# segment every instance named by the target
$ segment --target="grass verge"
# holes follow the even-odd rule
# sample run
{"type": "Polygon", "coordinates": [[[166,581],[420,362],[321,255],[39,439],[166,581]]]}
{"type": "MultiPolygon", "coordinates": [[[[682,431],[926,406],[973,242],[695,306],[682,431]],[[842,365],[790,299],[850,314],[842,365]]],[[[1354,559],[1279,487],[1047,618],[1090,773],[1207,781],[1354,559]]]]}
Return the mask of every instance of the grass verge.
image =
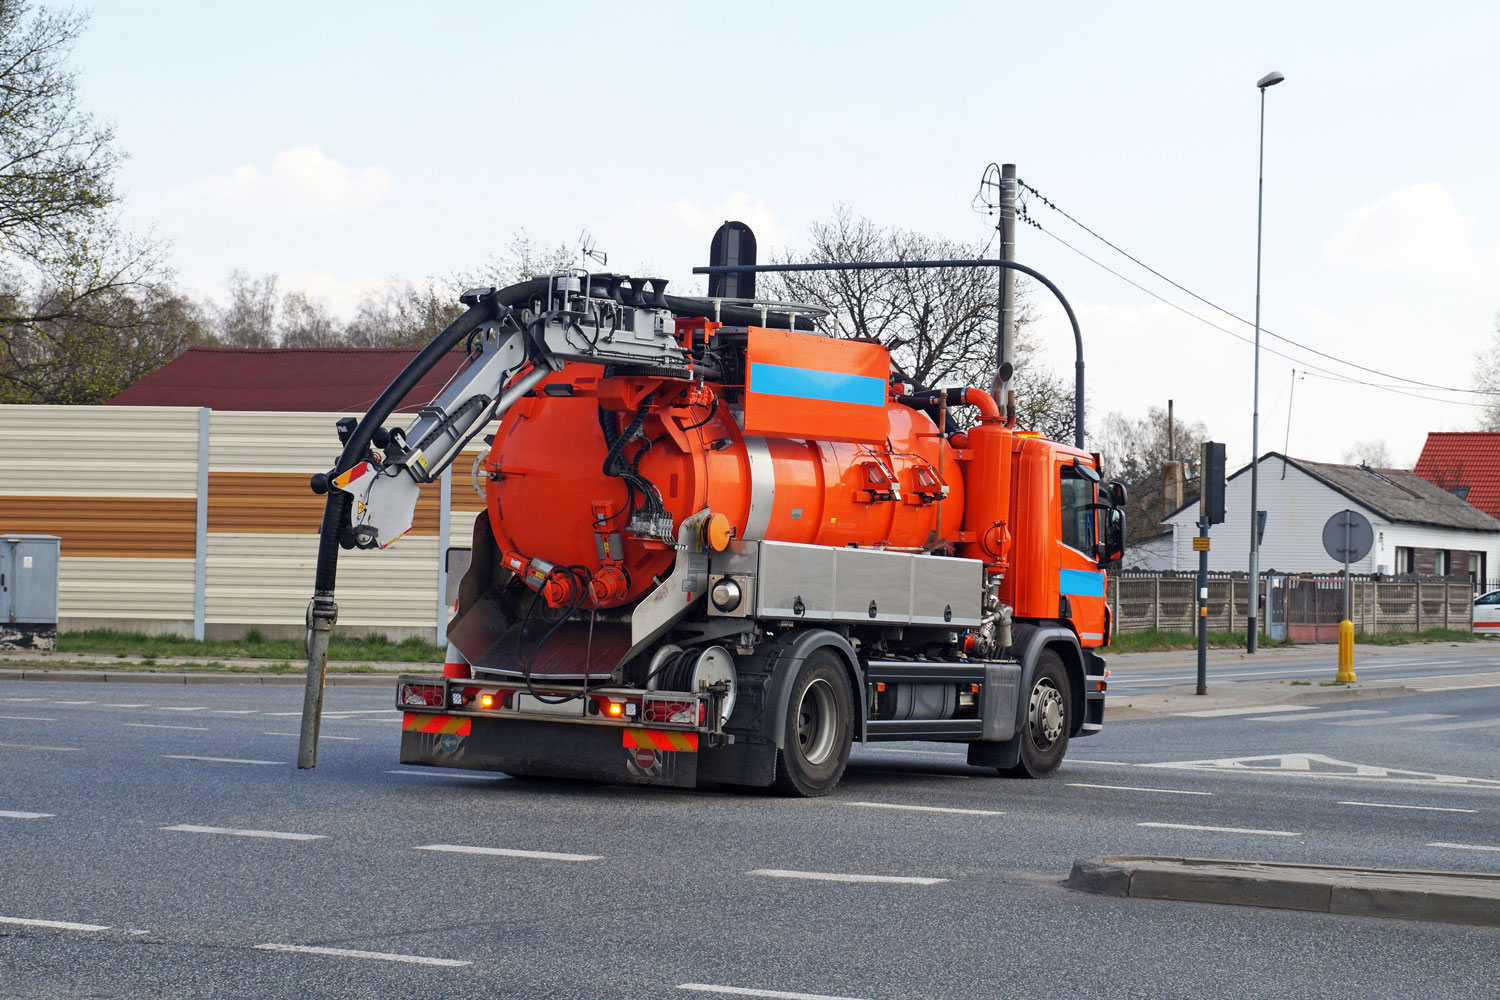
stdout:
{"type": "MultiPolygon", "coordinates": [[[[1126,653],[1197,649],[1197,634],[1190,632],[1152,630],[1117,633],[1107,649],[1109,653],[1126,653]]],[[[1246,641],[1246,633],[1210,633],[1206,636],[1208,648],[1244,648],[1246,641]]],[[[1259,646],[1265,648],[1286,648],[1296,645],[1289,642],[1276,642],[1264,633],[1259,633],[1259,646]]]]}
{"type": "MultiPolygon", "coordinates": [[[[182,665],[160,664],[148,660],[88,661],[75,661],[63,659],[48,659],[39,669],[37,660],[0,659],[0,667],[11,667],[29,670],[58,670],[157,673],[193,673],[216,672],[236,674],[302,674],[305,669],[305,662],[273,661],[251,664],[228,664],[218,661],[196,662],[182,665]]],[[[334,674],[370,674],[387,672],[368,663],[331,665],[329,673],[334,674]]]]}
{"type": "MultiPolygon", "coordinates": [[[[1145,630],[1116,634],[1107,651],[1113,653],[1149,652],[1196,649],[1196,633],[1172,631],[1145,630]]],[[[1471,642],[1479,638],[1469,631],[1446,629],[1433,629],[1415,633],[1384,633],[1374,634],[1356,633],[1355,644],[1391,646],[1420,642],[1471,642]]],[[[1245,648],[1246,633],[1210,633],[1207,637],[1208,648],[1245,648]]],[[[1268,649],[1296,647],[1294,642],[1277,642],[1260,632],[1259,647],[1268,649]]]]}
{"type": "MultiPolygon", "coordinates": [[[[121,658],[205,657],[259,659],[305,663],[306,654],[301,639],[267,639],[254,629],[241,641],[200,641],[173,635],[152,635],[104,630],[59,633],[56,648],[58,653],[108,654],[121,658]]],[[[329,659],[335,661],[366,661],[443,663],[446,649],[416,637],[394,643],[382,636],[372,635],[361,638],[334,636],[330,642],[329,659]]]]}

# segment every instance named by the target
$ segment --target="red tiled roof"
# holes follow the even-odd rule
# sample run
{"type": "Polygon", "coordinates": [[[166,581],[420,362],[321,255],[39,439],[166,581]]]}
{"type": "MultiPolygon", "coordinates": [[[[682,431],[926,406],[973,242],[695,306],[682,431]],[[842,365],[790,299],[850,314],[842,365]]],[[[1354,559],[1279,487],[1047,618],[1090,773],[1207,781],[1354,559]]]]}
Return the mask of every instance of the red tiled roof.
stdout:
{"type": "MultiPolygon", "coordinates": [[[[246,349],[195,347],[133,384],[107,402],[114,405],[189,406],[225,410],[363,413],[416,355],[417,348],[246,349]]],[[[398,411],[413,412],[432,400],[464,359],[463,352],[457,349],[438,363],[403,401],[398,411]]]]}
{"type": "Polygon", "coordinates": [[[1447,490],[1457,487],[1468,487],[1467,502],[1492,516],[1500,519],[1500,432],[1429,432],[1414,471],[1425,479],[1447,490]]]}

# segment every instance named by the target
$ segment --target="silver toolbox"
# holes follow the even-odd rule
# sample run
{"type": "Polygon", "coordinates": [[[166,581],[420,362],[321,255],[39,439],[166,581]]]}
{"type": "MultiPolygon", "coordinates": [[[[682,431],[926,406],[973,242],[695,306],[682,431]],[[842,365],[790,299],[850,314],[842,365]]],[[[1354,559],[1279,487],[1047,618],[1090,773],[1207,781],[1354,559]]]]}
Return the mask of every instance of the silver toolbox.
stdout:
{"type": "Polygon", "coordinates": [[[732,576],[746,592],[743,614],[761,617],[856,623],[918,624],[965,628],[979,625],[983,566],[979,561],[872,549],[838,548],[797,543],[736,541],[724,552],[713,555],[711,579],[732,576]]]}

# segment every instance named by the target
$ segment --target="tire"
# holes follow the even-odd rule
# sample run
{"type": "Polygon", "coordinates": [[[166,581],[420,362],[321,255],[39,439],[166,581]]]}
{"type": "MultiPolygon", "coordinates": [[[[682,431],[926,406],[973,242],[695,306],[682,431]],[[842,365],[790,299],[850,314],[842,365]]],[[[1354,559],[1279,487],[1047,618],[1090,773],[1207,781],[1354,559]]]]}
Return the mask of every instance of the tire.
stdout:
{"type": "Polygon", "coordinates": [[[1026,716],[1016,737],[1019,742],[1018,763],[1013,767],[1002,769],[1001,773],[1014,777],[1031,778],[1047,777],[1057,770],[1065,754],[1073,724],[1072,698],[1065,668],[1057,653],[1049,649],[1040,653],[1030,689],[1027,695],[1026,716]]]}
{"type": "Polygon", "coordinates": [[[839,655],[827,647],[815,651],[802,662],[792,683],[786,713],[782,721],[783,748],[777,755],[776,774],[773,787],[783,795],[806,797],[826,795],[836,787],[847,765],[852,742],[853,720],[853,699],[845,666],[839,655]]]}

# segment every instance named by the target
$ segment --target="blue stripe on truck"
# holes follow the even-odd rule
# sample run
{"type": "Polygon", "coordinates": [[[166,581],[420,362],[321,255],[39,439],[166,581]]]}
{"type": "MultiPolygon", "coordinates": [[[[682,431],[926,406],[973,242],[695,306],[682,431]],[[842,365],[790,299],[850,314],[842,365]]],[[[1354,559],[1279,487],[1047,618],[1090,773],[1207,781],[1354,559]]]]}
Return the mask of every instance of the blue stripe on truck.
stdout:
{"type": "Polygon", "coordinates": [[[886,382],[876,377],[801,368],[757,362],[751,362],[748,391],[760,394],[778,395],[823,401],[884,407],[886,382]]]}
{"type": "Polygon", "coordinates": [[[1105,578],[1102,572],[1060,569],[1059,593],[1065,595],[1092,597],[1103,597],[1105,593],[1105,578]]]}

